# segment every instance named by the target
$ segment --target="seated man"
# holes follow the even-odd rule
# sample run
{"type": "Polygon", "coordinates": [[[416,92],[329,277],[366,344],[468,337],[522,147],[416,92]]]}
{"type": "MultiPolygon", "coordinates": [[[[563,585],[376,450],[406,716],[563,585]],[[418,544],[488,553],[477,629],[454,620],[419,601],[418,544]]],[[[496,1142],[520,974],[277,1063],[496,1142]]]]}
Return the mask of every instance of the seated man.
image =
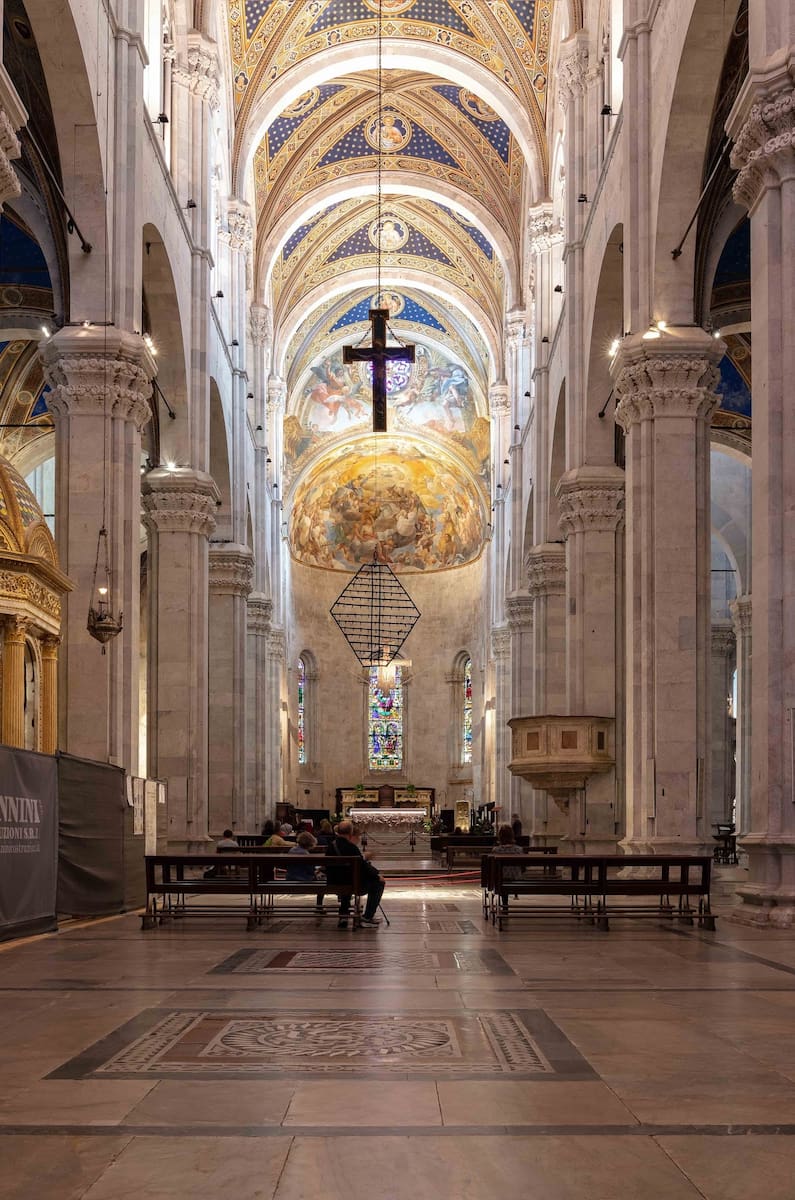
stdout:
{"type": "MultiPolygon", "coordinates": [[[[360,857],[364,860],[362,868],[363,892],[368,898],[361,924],[367,927],[375,927],[381,922],[375,915],[383,894],[385,882],[378,872],[365,858],[358,845],[359,835],[351,821],[345,819],[337,825],[334,839],[327,849],[327,855],[334,857],[360,857]]],[[[340,895],[339,928],[346,928],[350,907],[350,896],[340,895]]],[[[329,888],[333,891],[333,868],[327,871],[329,878],[329,888]]]]}
{"type": "Polygon", "coordinates": [[[233,850],[239,849],[239,845],[231,829],[225,829],[221,838],[217,843],[216,848],[218,851],[233,850]]]}

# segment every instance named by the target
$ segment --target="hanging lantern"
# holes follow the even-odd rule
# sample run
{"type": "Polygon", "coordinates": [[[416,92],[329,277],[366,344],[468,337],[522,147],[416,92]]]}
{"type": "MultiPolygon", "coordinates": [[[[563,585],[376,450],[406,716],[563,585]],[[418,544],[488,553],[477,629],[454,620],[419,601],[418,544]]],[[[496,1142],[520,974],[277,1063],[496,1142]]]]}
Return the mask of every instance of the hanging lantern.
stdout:
{"type": "Polygon", "coordinates": [[[419,611],[387,563],[373,561],[362,566],[331,608],[331,614],[362,666],[386,668],[392,663],[420,616],[419,611]]]}
{"type": "Polygon", "coordinates": [[[102,645],[102,654],[106,653],[105,644],[119,634],[123,627],[123,614],[114,615],[108,556],[108,537],[105,525],[99,530],[87,623],[87,629],[90,635],[102,645]]]}

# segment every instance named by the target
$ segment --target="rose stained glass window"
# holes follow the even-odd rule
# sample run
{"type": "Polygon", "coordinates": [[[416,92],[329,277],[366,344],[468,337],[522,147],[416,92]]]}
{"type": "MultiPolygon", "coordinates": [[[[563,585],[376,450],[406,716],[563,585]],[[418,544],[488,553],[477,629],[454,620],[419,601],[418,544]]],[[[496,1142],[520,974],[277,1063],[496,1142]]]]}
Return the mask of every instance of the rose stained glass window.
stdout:
{"type": "Polygon", "coordinates": [[[462,720],[462,756],[461,760],[464,765],[472,762],[472,666],[471,659],[467,659],[464,665],[462,720]]]}
{"type": "Polygon", "coordinates": [[[298,762],[302,765],[306,764],[306,713],[305,709],[306,691],[306,668],[303,658],[299,658],[297,667],[298,675],[298,712],[297,729],[298,751],[298,762]]]}
{"type": "Polygon", "coordinates": [[[370,771],[398,771],[402,769],[403,751],[403,694],[400,668],[396,668],[394,686],[383,692],[378,683],[378,668],[374,666],[370,669],[368,699],[368,763],[370,771]]]}

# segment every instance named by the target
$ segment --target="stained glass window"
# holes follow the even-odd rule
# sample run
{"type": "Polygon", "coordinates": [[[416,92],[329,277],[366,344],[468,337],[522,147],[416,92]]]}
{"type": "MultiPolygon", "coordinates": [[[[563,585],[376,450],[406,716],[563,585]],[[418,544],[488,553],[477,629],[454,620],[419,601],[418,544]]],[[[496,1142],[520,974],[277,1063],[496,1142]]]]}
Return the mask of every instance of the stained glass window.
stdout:
{"type": "Polygon", "coordinates": [[[298,719],[297,724],[298,758],[299,764],[306,764],[306,713],[305,709],[306,693],[306,669],[304,659],[300,657],[297,664],[298,676],[298,719]]]}
{"type": "Polygon", "coordinates": [[[401,669],[396,667],[394,686],[383,692],[378,685],[378,667],[372,667],[370,671],[368,701],[368,764],[371,771],[398,771],[402,769],[403,751],[403,701],[401,669]]]}
{"type": "Polygon", "coordinates": [[[463,694],[463,700],[462,751],[462,756],[461,760],[464,765],[472,762],[472,660],[467,658],[464,667],[463,694]]]}

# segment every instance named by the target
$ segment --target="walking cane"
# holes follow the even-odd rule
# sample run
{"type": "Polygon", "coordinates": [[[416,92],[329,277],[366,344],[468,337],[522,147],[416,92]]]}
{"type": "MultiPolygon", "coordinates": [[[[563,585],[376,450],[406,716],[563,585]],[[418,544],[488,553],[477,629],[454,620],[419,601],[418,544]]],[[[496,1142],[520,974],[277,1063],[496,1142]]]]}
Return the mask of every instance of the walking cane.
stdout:
{"type": "Polygon", "coordinates": [[[388,918],[386,914],[382,904],[379,903],[379,909],[381,912],[387,927],[389,927],[391,923],[388,918]]]}

